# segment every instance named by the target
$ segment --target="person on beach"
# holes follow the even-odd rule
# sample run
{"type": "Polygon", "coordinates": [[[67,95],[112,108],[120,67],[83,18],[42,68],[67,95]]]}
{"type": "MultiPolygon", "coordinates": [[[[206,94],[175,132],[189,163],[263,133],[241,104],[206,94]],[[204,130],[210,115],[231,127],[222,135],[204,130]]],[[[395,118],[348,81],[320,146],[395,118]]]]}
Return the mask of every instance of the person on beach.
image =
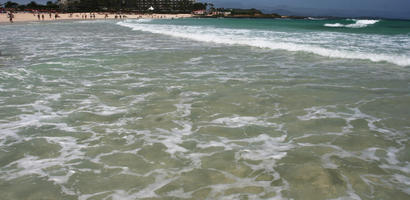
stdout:
{"type": "Polygon", "coordinates": [[[13,23],[14,14],[11,12],[9,12],[8,15],[10,22],[11,23],[13,23]]]}
{"type": "Polygon", "coordinates": [[[45,19],[44,14],[41,15],[43,21],[44,21],[44,17],[45,19]]]}
{"type": "Polygon", "coordinates": [[[51,20],[52,16],[51,11],[49,14],[49,17],[51,20]]]}
{"type": "Polygon", "coordinates": [[[37,14],[38,20],[40,20],[40,14],[37,14]]]}
{"type": "Polygon", "coordinates": [[[108,14],[105,14],[105,19],[109,18],[108,17],[108,14]]]}

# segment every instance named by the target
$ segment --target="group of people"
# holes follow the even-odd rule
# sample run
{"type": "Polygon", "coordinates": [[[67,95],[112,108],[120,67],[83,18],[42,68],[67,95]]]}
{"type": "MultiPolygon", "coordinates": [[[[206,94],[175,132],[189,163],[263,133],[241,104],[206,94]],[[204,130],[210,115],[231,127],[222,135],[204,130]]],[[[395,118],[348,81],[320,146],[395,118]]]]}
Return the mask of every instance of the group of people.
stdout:
{"type": "MultiPolygon", "coordinates": [[[[114,18],[117,19],[124,19],[128,17],[126,15],[116,14],[115,14],[114,18]]],[[[95,13],[90,13],[89,15],[89,19],[96,19],[96,17],[95,13]]],[[[88,15],[87,14],[83,14],[81,15],[82,19],[87,19],[88,17],[88,15]]],[[[108,19],[109,17],[108,13],[107,15],[106,13],[104,16],[104,19],[108,19]]]]}
{"type": "MultiPolygon", "coordinates": [[[[116,19],[124,19],[128,17],[125,15],[117,14],[113,17],[116,19]]],[[[94,13],[90,13],[90,15],[89,13],[90,19],[96,19],[96,15],[94,13]]],[[[83,14],[85,15],[82,15],[82,19],[87,19],[87,14],[83,14]]],[[[104,19],[108,19],[109,17],[108,13],[107,15],[106,13],[104,16],[104,19]]]]}
{"type": "MultiPolygon", "coordinates": [[[[117,13],[113,13],[110,17],[108,13],[69,13],[68,16],[69,18],[83,19],[91,19],[102,18],[102,16],[95,16],[98,15],[103,15],[104,19],[108,19],[111,17],[115,19],[124,19],[128,18],[126,15],[117,13]],[[81,14],[81,18],[80,17],[81,14]]],[[[32,15],[40,21],[44,21],[48,13],[50,21],[54,16],[54,20],[58,20],[58,18],[66,19],[64,15],[61,18],[58,13],[49,12],[47,13],[37,12],[33,12],[32,15]]],[[[8,19],[9,17],[10,23],[13,23],[13,19],[15,19],[15,14],[11,11],[10,10],[7,14],[8,19]]],[[[167,18],[166,16],[158,15],[159,16],[151,15],[147,17],[154,18],[159,18],[157,19],[167,18]]],[[[138,18],[142,18],[141,14],[138,18]]]]}
{"type": "MultiPolygon", "coordinates": [[[[44,13],[40,14],[41,13],[37,13],[37,16],[38,20],[44,20],[45,18],[44,13]]],[[[56,14],[55,12],[54,17],[54,19],[56,19],[60,17],[57,12],[56,14]]],[[[52,18],[52,14],[50,11],[49,16],[50,20],[52,18]]],[[[34,13],[33,15],[35,15],[34,13]]]]}
{"type": "MultiPolygon", "coordinates": [[[[10,12],[7,13],[7,18],[9,18],[10,23],[11,23],[15,22],[13,20],[15,17],[14,13],[10,11],[10,12]]],[[[36,13],[38,14],[33,13],[34,16],[37,16],[38,20],[44,20],[45,18],[45,17],[44,13],[36,13]]],[[[60,17],[57,12],[56,14],[55,12],[54,17],[54,19],[56,19],[60,17]]],[[[50,11],[49,16],[50,20],[52,18],[52,14],[50,11]]]]}
{"type": "MultiPolygon", "coordinates": [[[[96,19],[96,15],[94,13],[90,13],[89,15],[90,19],[96,19]]],[[[87,17],[87,14],[81,15],[82,17],[82,19],[87,19],[88,15],[87,17]]]]}
{"type": "Polygon", "coordinates": [[[123,19],[128,18],[124,15],[118,14],[120,15],[115,15],[115,19],[119,19],[118,18],[120,19],[125,18],[123,19]]]}

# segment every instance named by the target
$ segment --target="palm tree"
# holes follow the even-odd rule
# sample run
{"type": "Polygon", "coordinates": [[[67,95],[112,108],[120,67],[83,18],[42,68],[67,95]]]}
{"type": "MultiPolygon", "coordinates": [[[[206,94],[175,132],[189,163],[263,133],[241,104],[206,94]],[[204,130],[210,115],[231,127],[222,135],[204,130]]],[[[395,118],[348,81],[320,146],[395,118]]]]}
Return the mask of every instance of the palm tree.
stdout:
{"type": "Polygon", "coordinates": [[[9,1],[5,3],[4,6],[6,8],[17,8],[19,4],[14,2],[9,1]]]}

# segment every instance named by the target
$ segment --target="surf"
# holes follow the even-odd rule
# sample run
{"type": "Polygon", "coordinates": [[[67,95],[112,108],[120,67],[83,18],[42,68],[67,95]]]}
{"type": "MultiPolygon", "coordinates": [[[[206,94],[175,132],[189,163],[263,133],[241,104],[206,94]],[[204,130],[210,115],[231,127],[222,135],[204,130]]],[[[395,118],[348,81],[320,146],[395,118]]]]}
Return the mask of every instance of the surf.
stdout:
{"type": "Polygon", "coordinates": [[[337,23],[331,24],[327,23],[323,25],[326,27],[333,27],[341,28],[339,27],[352,28],[364,28],[370,26],[368,25],[373,25],[381,21],[379,20],[358,20],[354,19],[352,20],[356,23],[350,24],[345,24],[337,23]]]}
{"type": "MultiPolygon", "coordinates": [[[[202,42],[207,42],[220,44],[249,46],[261,48],[266,48],[274,50],[282,50],[294,52],[305,52],[331,58],[369,60],[373,62],[387,62],[402,66],[410,66],[410,56],[391,54],[387,52],[374,52],[373,49],[361,47],[359,51],[350,50],[345,47],[340,48],[338,44],[334,44],[333,38],[344,37],[347,41],[351,35],[331,35],[334,33],[321,33],[324,39],[319,38],[313,34],[309,35],[307,34],[284,32],[277,32],[269,30],[250,30],[246,29],[218,28],[207,26],[195,26],[164,24],[152,24],[146,23],[136,20],[127,20],[116,24],[130,28],[135,31],[141,31],[181,38],[202,42]],[[305,42],[311,40],[316,42],[305,42]],[[305,37],[305,40],[299,39],[305,37]]],[[[368,21],[358,20],[355,26],[365,24],[378,23],[375,21],[368,21]]],[[[359,48],[350,48],[354,50],[359,48]]]]}

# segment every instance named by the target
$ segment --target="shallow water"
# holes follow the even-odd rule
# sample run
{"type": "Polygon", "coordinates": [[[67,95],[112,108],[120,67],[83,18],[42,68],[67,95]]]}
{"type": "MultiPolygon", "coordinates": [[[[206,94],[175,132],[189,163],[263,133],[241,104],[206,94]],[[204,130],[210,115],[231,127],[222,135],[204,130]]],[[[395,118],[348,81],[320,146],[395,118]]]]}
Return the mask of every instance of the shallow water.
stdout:
{"type": "Polygon", "coordinates": [[[295,31],[292,25],[281,29],[281,40],[269,29],[249,35],[244,29],[261,29],[258,23],[272,23],[265,21],[237,21],[209,20],[196,22],[189,20],[63,22],[4,25],[0,27],[0,46],[3,54],[0,58],[0,194],[5,199],[261,199],[408,199],[410,195],[410,156],[409,152],[410,116],[410,77],[408,40],[406,33],[357,35],[359,30],[337,30],[324,26],[329,21],[321,22],[319,33],[314,33],[308,28],[295,31]],[[323,50],[336,50],[341,53],[374,51],[362,58],[324,55],[301,48],[289,35],[297,35],[305,31],[312,35],[327,35],[330,40],[307,40],[305,45],[323,50]],[[332,38],[352,36],[355,46],[331,45],[332,38]],[[275,41],[289,45],[275,49],[275,41]],[[360,38],[381,43],[360,43],[360,38]],[[262,39],[259,45],[247,42],[262,39]],[[379,60],[368,55],[386,56],[379,60]],[[282,49],[296,44],[296,49],[282,49]],[[202,25],[204,32],[196,32],[202,25]]]}

